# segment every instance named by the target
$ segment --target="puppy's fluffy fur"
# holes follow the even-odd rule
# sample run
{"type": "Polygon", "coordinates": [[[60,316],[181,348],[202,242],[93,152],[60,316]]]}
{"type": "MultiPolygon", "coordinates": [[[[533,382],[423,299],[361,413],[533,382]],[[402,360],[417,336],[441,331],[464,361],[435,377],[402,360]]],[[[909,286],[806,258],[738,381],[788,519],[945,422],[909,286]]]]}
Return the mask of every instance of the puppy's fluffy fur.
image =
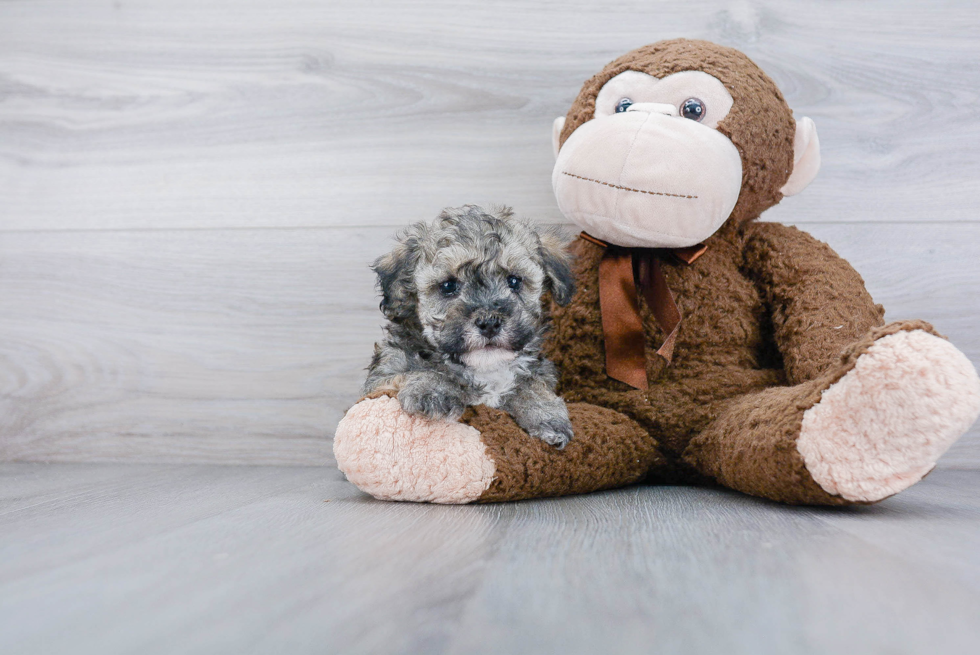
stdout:
{"type": "Polygon", "coordinates": [[[380,390],[396,392],[404,411],[437,419],[457,419],[468,405],[484,404],[506,410],[527,433],[561,449],[573,437],[565,403],[555,395],[556,374],[554,365],[540,354],[546,326],[541,307],[541,295],[547,291],[562,306],[571,300],[574,283],[564,237],[557,231],[538,232],[529,221],[515,218],[508,207],[487,212],[480,207],[469,205],[445,210],[434,222],[414,224],[399,237],[399,246],[373,263],[383,298],[380,306],[388,321],[385,339],[377,344],[364,387],[365,394],[380,390]]]}

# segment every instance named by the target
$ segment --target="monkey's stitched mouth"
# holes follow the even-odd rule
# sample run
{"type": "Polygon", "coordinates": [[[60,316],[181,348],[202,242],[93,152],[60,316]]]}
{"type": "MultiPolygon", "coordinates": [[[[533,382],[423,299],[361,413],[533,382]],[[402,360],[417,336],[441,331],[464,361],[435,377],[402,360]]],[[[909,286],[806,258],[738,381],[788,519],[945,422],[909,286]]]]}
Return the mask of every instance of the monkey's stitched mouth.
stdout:
{"type": "Polygon", "coordinates": [[[670,193],[644,190],[621,186],[598,180],[577,175],[563,170],[561,174],[574,178],[610,187],[610,188],[651,195],[688,199],[696,199],[699,197],[695,195],[674,194],[670,193]]]}

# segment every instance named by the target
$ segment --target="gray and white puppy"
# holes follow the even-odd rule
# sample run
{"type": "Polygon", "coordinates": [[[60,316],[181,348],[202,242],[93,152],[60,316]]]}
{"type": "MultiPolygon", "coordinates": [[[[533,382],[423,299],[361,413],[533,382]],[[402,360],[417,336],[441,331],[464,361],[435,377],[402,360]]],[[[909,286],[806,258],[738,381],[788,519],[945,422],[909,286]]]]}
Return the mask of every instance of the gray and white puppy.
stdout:
{"type": "Polygon", "coordinates": [[[561,449],[574,436],[565,404],[555,393],[557,378],[554,365],[542,357],[541,348],[546,328],[540,299],[547,290],[558,304],[568,304],[575,288],[565,238],[557,231],[539,231],[528,221],[514,217],[509,207],[487,211],[475,205],[446,209],[434,222],[414,224],[399,236],[399,245],[373,263],[382,295],[381,309],[388,320],[384,341],[376,345],[363,393],[381,390],[395,392],[405,412],[435,419],[458,419],[467,406],[481,404],[507,411],[526,432],[561,449]]]}

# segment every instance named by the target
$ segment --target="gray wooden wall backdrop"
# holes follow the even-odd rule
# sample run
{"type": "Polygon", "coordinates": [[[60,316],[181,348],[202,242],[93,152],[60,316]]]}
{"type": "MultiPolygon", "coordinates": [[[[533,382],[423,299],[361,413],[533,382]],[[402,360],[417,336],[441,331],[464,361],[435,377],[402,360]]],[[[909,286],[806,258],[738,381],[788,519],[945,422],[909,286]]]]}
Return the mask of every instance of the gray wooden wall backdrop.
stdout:
{"type": "MultiPolygon", "coordinates": [[[[0,0],[0,458],[14,460],[86,460],[329,463],[329,436],[356,392],[380,325],[368,262],[389,247],[391,234],[408,222],[432,217],[446,204],[502,202],[544,222],[561,222],[550,188],[552,118],[565,112],[582,82],[606,62],[633,47],[672,36],[705,38],[745,50],[778,82],[798,114],[816,119],[823,148],[823,171],[810,189],[767,213],[767,218],[801,225],[855,263],[890,318],[921,317],[931,321],[980,364],[980,12],[970,0],[936,3],[895,0],[872,2],[556,2],[289,0],[251,2],[0,0]]],[[[945,466],[980,466],[980,432],[976,428],[942,460],[945,466]]]]}

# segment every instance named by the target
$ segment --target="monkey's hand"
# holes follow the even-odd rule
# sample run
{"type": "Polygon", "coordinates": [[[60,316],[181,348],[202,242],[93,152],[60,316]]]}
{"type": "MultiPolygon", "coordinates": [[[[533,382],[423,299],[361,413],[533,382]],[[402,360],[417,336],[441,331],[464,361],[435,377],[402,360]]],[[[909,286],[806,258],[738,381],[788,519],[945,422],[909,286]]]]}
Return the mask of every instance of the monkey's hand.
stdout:
{"type": "Polygon", "coordinates": [[[396,397],[406,413],[420,415],[435,420],[458,420],[466,409],[465,394],[458,384],[442,375],[430,372],[415,372],[407,375],[396,397]]]}
{"type": "Polygon", "coordinates": [[[516,393],[507,400],[503,407],[528,434],[560,449],[564,448],[573,437],[573,430],[565,403],[548,385],[537,380],[528,384],[518,386],[516,393]]]}

